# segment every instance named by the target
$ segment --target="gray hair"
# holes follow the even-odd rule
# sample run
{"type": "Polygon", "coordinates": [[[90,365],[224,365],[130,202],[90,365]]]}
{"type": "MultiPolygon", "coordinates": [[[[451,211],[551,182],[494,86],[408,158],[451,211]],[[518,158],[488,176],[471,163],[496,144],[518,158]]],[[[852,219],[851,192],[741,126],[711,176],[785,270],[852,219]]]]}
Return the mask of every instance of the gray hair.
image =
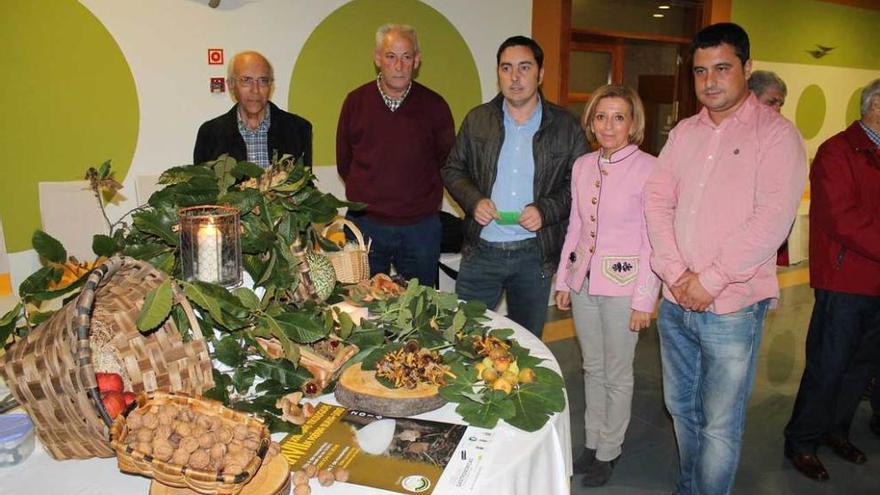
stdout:
{"type": "Polygon", "coordinates": [[[867,85],[862,89],[860,111],[861,109],[861,118],[868,114],[873,98],[880,97],[880,79],[876,79],[867,85]]]}
{"type": "Polygon", "coordinates": [[[748,82],[748,88],[758,96],[762,95],[768,87],[775,86],[782,92],[783,96],[787,96],[787,87],[785,83],[775,72],[760,70],[756,70],[752,72],[748,82]]]}
{"type": "Polygon", "coordinates": [[[227,84],[233,85],[237,75],[234,71],[234,65],[238,59],[247,56],[255,56],[261,58],[267,66],[269,70],[269,77],[274,81],[274,71],[273,67],[266,57],[257,51],[249,50],[247,51],[239,52],[233,56],[227,66],[227,84]]]}
{"type": "Polygon", "coordinates": [[[411,25],[388,23],[381,26],[378,29],[375,36],[376,50],[381,50],[383,46],[385,36],[392,32],[398,32],[408,37],[411,41],[413,45],[415,53],[420,53],[420,49],[416,30],[411,25]]]}

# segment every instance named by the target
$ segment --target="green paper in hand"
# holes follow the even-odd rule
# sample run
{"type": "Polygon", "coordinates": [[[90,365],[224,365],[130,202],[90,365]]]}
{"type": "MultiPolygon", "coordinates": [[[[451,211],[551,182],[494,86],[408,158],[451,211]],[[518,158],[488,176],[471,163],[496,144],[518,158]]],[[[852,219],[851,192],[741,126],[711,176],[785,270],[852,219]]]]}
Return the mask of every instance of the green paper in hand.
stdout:
{"type": "Polygon", "coordinates": [[[517,224],[520,212],[514,211],[497,211],[500,218],[496,220],[497,224],[502,225],[510,225],[517,224]]]}

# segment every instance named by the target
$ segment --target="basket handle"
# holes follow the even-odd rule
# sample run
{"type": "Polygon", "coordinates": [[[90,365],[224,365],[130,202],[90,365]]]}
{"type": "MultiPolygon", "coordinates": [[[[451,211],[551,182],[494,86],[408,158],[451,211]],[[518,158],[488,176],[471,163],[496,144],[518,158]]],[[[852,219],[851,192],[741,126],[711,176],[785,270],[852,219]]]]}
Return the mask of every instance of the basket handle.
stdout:
{"type": "MultiPolygon", "coordinates": [[[[96,290],[101,286],[103,281],[112,277],[125,263],[133,261],[132,257],[114,256],[92,271],[76,301],[75,324],[77,340],[75,353],[77,366],[83,374],[81,378],[85,384],[95,384],[87,389],[87,393],[107,427],[113,424],[113,420],[106,411],[98,389],[92,359],[89,338],[91,323],[91,316],[96,290]]],[[[204,340],[202,331],[192,308],[180,293],[178,289],[174,283],[172,291],[175,302],[179,303],[183,309],[192,330],[195,339],[204,340]]]]}
{"type": "Polygon", "coordinates": [[[101,418],[108,427],[113,424],[113,419],[109,416],[102,402],[98,388],[93,365],[89,340],[91,313],[95,296],[95,292],[103,280],[110,277],[120,269],[124,262],[124,257],[114,256],[90,273],[82,291],[76,300],[75,315],[75,323],[77,340],[76,349],[76,363],[82,375],[81,380],[85,383],[91,385],[87,390],[87,394],[92,401],[101,418]]]}
{"type": "Polygon", "coordinates": [[[335,226],[340,225],[349,229],[354,235],[361,250],[366,250],[367,248],[361,230],[351,221],[343,217],[340,217],[329,223],[322,229],[321,236],[326,238],[330,229],[335,226]]]}

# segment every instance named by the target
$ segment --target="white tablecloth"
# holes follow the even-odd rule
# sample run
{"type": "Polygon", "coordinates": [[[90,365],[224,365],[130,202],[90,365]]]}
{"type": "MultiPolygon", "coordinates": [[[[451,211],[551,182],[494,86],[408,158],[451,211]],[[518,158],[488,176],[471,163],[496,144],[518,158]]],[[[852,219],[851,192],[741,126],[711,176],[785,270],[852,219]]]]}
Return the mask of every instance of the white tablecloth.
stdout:
{"type": "MultiPolygon", "coordinates": [[[[570,478],[572,470],[569,415],[567,402],[563,413],[554,415],[542,429],[533,433],[524,432],[501,422],[495,427],[491,454],[478,486],[473,493],[486,493],[510,495],[567,495],[570,491],[570,478]]],[[[54,461],[38,443],[34,453],[20,465],[0,469],[0,492],[5,494],[130,495],[149,493],[149,479],[119,473],[115,458],[82,460],[54,461]]],[[[560,373],[560,367],[547,347],[529,332],[504,317],[491,312],[491,326],[498,328],[514,328],[515,338],[535,356],[546,359],[543,365],[560,373]]],[[[311,485],[313,494],[342,495],[354,495],[390,493],[357,485],[338,483],[328,488],[321,487],[314,479],[311,485]]],[[[454,410],[457,404],[449,404],[439,409],[417,417],[454,423],[462,423],[460,416],[454,410]]],[[[319,398],[325,402],[336,403],[332,395],[319,398]]],[[[439,495],[452,495],[435,491],[439,495]]],[[[276,441],[284,437],[278,434],[276,441]]]]}

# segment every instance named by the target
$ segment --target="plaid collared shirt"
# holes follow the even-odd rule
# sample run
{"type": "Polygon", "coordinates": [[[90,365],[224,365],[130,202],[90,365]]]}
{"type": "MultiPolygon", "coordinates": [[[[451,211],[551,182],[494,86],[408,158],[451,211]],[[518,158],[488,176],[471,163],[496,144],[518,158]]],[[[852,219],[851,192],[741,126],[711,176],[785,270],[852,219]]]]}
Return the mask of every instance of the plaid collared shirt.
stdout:
{"type": "Polygon", "coordinates": [[[383,91],[381,83],[382,78],[382,74],[380,72],[376,80],[377,87],[385,103],[392,112],[396,111],[402,103],[409,93],[412,86],[412,81],[398,99],[393,98],[389,96],[383,91]]]}
{"type": "Polygon", "coordinates": [[[880,149],[880,134],[879,134],[868,126],[861,120],[859,122],[862,128],[868,136],[871,141],[880,149]]]}
{"type": "Polygon", "coordinates": [[[270,108],[267,104],[264,118],[254,130],[249,129],[246,123],[242,118],[240,113],[236,111],[239,131],[246,145],[247,155],[247,161],[254,163],[263,168],[268,168],[270,165],[270,159],[268,147],[268,132],[270,125],[270,108]]]}

